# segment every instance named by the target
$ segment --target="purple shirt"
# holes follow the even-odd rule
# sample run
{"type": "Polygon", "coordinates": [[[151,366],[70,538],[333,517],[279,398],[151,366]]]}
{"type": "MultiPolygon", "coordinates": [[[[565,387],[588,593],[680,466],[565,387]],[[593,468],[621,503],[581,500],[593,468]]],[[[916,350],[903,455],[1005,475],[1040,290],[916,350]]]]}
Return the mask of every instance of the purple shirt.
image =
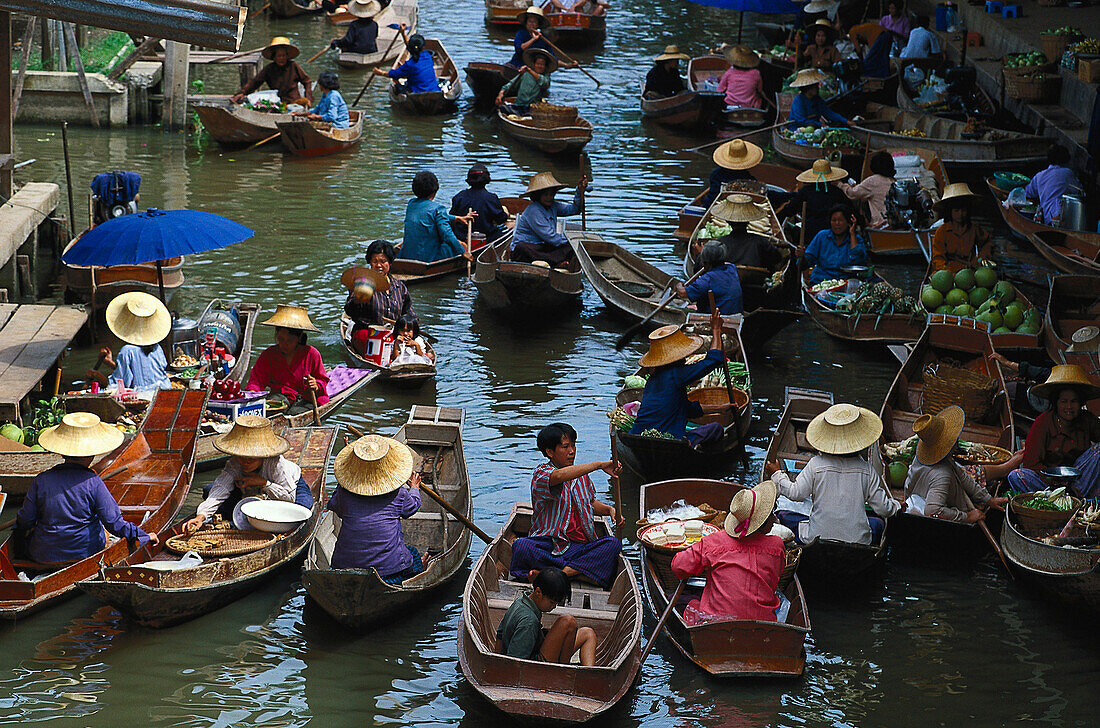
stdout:
{"type": "Polygon", "coordinates": [[[394,492],[379,496],[363,496],[338,487],[326,506],[341,518],[340,532],[331,559],[332,569],[377,569],[380,576],[387,577],[402,571],[412,565],[412,555],[404,544],[400,519],[409,517],[419,510],[421,503],[420,490],[403,486],[394,492]]]}
{"type": "Polygon", "coordinates": [[[1060,220],[1062,210],[1061,199],[1063,195],[1073,190],[1080,190],[1080,183],[1072,170],[1061,166],[1051,165],[1035,175],[1025,188],[1025,194],[1028,199],[1040,201],[1041,219],[1037,215],[1037,220],[1049,223],[1060,220]]]}
{"type": "Polygon", "coordinates": [[[888,14],[882,17],[879,24],[885,29],[891,31],[900,36],[907,41],[910,34],[911,26],[908,18],[905,14],[896,20],[888,14]]]}
{"type": "Polygon", "coordinates": [[[62,463],[38,475],[32,483],[17,518],[17,529],[32,529],[28,542],[28,550],[33,561],[48,563],[78,560],[94,555],[106,546],[104,527],[116,536],[145,543],[150,539],[143,530],[123,519],[120,508],[99,476],[89,468],[71,463],[62,463]]]}

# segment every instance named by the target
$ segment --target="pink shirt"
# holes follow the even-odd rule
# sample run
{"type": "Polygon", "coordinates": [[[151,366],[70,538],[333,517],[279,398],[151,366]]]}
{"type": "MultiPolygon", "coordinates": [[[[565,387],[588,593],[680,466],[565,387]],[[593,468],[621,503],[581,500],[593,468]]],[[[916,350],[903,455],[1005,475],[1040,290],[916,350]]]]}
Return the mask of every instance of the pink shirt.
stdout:
{"type": "Polygon", "coordinates": [[[725,103],[729,106],[737,106],[757,108],[764,108],[765,102],[762,96],[762,78],[758,69],[743,70],[731,67],[722,76],[719,83],[718,89],[725,92],[725,103]]]}
{"type": "Polygon", "coordinates": [[[893,179],[878,174],[874,174],[869,176],[857,185],[850,185],[845,182],[839,182],[838,185],[849,199],[856,200],[867,200],[870,212],[870,223],[877,226],[885,221],[885,200],[893,184],[893,179]]]}
{"type": "Polygon", "coordinates": [[[785,564],[785,547],[781,538],[760,533],[741,539],[734,539],[723,530],[707,536],[691,547],[675,555],[671,564],[672,572],[681,579],[709,572],[699,608],[705,613],[740,619],[776,621],[775,611],[780,603],[775,593],[785,564]]]}
{"type": "Polygon", "coordinates": [[[255,391],[267,390],[283,395],[293,404],[306,390],[305,377],[312,374],[319,386],[317,396],[318,404],[322,405],[328,402],[327,388],[328,378],[319,351],[310,345],[298,348],[289,367],[278,346],[272,346],[261,353],[253,367],[245,389],[255,391]]]}

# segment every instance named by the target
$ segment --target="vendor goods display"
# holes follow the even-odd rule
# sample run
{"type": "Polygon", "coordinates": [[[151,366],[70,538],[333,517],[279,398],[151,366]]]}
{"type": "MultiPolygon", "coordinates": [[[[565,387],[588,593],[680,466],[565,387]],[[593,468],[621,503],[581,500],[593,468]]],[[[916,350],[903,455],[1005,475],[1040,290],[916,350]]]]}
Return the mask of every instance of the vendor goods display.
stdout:
{"type": "Polygon", "coordinates": [[[780,131],[784,138],[797,144],[815,146],[832,149],[854,149],[862,146],[859,140],[849,132],[843,129],[807,126],[794,129],[785,128],[780,131]]]}
{"type": "Polygon", "coordinates": [[[1017,296],[1017,292],[1011,283],[1005,280],[999,280],[996,271],[988,267],[982,266],[975,269],[965,268],[952,275],[948,270],[940,270],[933,273],[921,292],[921,301],[926,309],[932,313],[950,315],[983,322],[992,334],[1017,333],[1036,335],[1040,331],[1042,320],[1039,310],[1017,296]]]}
{"type": "Polygon", "coordinates": [[[257,531],[242,531],[218,528],[198,531],[191,534],[179,534],[168,539],[165,547],[173,553],[182,554],[192,551],[203,557],[225,557],[249,553],[259,550],[272,542],[277,538],[275,534],[257,531]]]}
{"type": "Polygon", "coordinates": [[[1052,535],[1060,532],[1082,507],[1083,501],[1079,498],[1067,494],[1065,486],[1049,490],[1016,494],[1010,499],[1010,509],[1021,531],[1026,535],[1038,538],[1052,535]]]}
{"type": "Polygon", "coordinates": [[[855,293],[840,297],[836,302],[836,311],[855,317],[857,323],[861,317],[875,317],[877,325],[883,315],[907,315],[913,321],[927,316],[917,300],[900,289],[884,281],[862,283],[855,293]]]}
{"type": "Polygon", "coordinates": [[[718,532],[719,528],[712,524],[699,520],[689,520],[687,521],[669,521],[664,523],[647,526],[639,530],[638,536],[648,547],[671,552],[681,551],[699,542],[703,537],[718,532]]]}

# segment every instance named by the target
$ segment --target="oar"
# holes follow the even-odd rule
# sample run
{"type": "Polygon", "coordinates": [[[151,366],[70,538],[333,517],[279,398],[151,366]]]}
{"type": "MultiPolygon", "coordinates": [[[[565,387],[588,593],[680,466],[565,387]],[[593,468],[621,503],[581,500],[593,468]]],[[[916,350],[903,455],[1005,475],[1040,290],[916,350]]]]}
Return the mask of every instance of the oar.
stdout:
{"type": "MultiPolygon", "coordinates": [[[[619,476],[612,476],[611,480],[614,505],[618,519],[623,519],[621,493],[619,476]]],[[[612,463],[614,467],[618,467],[619,463],[617,448],[617,437],[612,433],[611,440],[612,463]]],[[[616,523],[616,529],[617,533],[621,530],[616,523]]]]}
{"type": "Polygon", "coordinates": [[[686,581],[682,580],[679,583],[671,598],[667,607],[661,616],[651,637],[640,657],[639,664],[643,664],[654,645],[656,640],[673,610],[684,588],[686,581]]]}
{"type": "MultiPolygon", "coordinates": [[[[735,405],[735,398],[731,375],[729,371],[729,362],[723,346],[722,351],[723,358],[722,362],[729,403],[735,405]]],[[[708,291],[708,298],[711,311],[719,310],[717,309],[713,291],[708,291]]],[[[719,332],[719,339],[721,342],[721,329],[719,332]]]]}
{"type": "Polygon", "coordinates": [[[281,133],[277,133],[256,143],[246,148],[244,151],[248,151],[258,147],[279,137],[281,133]]]}
{"type": "Polygon", "coordinates": [[[992,534],[988,526],[983,518],[976,522],[998,556],[1010,578],[1015,578],[1007,562],[1004,554],[996,539],[992,534]]]}
{"type": "Polygon", "coordinates": [[[752,129],[702,145],[685,150],[689,152],[696,152],[726,143],[733,140],[756,133],[770,131],[787,125],[791,123],[788,119],[768,127],[752,129]]]}
{"type": "Polygon", "coordinates": [[[312,408],[314,423],[317,427],[321,425],[321,420],[316,392],[313,388],[309,388],[308,393],[312,408]]]}
{"type": "Polygon", "coordinates": [[[307,64],[312,62],[318,58],[327,51],[331,49],[331,46],[323,48],[304,62],[307,64]]]}
{"type": "Polygon", "coordinates": [[[242,51],[229,55],[223,56],[210,62],[213,64],[219,64],[241,57],[260,52],[264,50],[264,47],[261,47],[243,51],[242,51]]]}
{"type": "MultiPolygon", "coordinates": [[[[363,95],[372,82],[373,78],[377,76],[372,69],[368,78],[353,102],[352,107],[357,106],[363,95]]],[[[395,34],[386,49],[383,53],[381,58],[385,59],[396,42],[399,36],[395,34]]],[[[397,24],[389,24],[387,27],[398,30],[401,36],[405,36],[400,31],[400,26],[397,24]]]]}
{"type": "MultiPolygon", "coordinates": [[[[467,226],[466,251],[468,256],[467,258],[467,272],[468,278],[472,278],[472,219],[468,219],[467,226]]],[[[473,212],[472,208],[468,208],[468,216],[473,212]]]]}
{"type": "MultiPolygon", "coordinates": [[[[566,54],[543,34],[539,36],[557,53],[559,57],[570,63],[577,63],[575,60],[566,54]]],[[[600,81],[585,69],[578,64],[576,67],[597,84],[597,88],[602,86],[600,81]]]]}
{"type": "MultiPolygon", "coordinates": [[[[615,344],[615,349],[620,352],[637,334],[642,329],[652,320],[655,315],[665,308],[675,295],[673,288],[673,284],[670,285],[656,308],[641,321],[630,328],[618,338],[615,344]]],[[[685,282],[685,286],[695,281],[705,271],[701,268],[685,282]]]]}
{"type": "MultiPolygon", "coordinates": [[[[585,171],[586,161],[591,173],[591,165],[586,153],[582,151],[580,161],[580,169],[582,176],[585,176],[585,171]]],[[[582,231],[586,231],[586,210],[587,204],[585,204],[581,212],[582,231]]],[[[592,179],[590,174],[588,177],[588,182],[590,183],[592,179]]],[[[584,191],[585,192],[589,191],[587,185],[584,191]]]]}

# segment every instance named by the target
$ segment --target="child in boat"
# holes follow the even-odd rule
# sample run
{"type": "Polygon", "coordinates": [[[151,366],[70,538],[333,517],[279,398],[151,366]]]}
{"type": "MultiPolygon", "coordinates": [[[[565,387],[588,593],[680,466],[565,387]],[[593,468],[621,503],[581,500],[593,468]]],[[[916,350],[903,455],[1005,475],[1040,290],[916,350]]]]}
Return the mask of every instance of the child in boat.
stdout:
{"type": "Polygon", "coordinates": [[[323,91],[323,95],[315,106],[311,110],[292,112],[296,116],[302,116],[312,121],[321,121],[330,123],[333,129],[348,129],[350,125],[350,117],[347,105],[339,91],[340,86],[337,74],[331,71],[325,71],[320,74],[317,84],[323,91]]]}
{"type": "Polygon", "coordinates": [[[552,663],[569,664],[574,654],[580,651],[580,665],[594,666],[597,638],[594,631],[588,627],[578,627],[575,619],[568,615],[560,615],[549,630],[542,629],[541,615],[568,601],[571,595],[571,582],[560,569],[548,567],[541,570],[534,580],[531,592],[518,595],[503,617],[496,633],[501,652],[511,657],[552,663]]]}
{"type": "Polygon", "coordinates": [[[395,321],[393,332],[395,340],[392,359],[389,365],[408,364],[434,364],[434,355],[428,348],[420,333],[418,320],[411,315],[407,314],[395,321]]]}
{"type": "Polygon", "coordinates": [[[525,116],[529,115],[531,104],[543,101],[547,98],[551,82],[551,73],[558,68],[558,60],[550,53],[541,49],[532,48],[523,53],[524,65],[520,68],[518,75],[502,87],[495,101],[505,112],[525,116]],[[510,104],[504,104],[504,98],[515,92],[515,101],[510,104]]]}

